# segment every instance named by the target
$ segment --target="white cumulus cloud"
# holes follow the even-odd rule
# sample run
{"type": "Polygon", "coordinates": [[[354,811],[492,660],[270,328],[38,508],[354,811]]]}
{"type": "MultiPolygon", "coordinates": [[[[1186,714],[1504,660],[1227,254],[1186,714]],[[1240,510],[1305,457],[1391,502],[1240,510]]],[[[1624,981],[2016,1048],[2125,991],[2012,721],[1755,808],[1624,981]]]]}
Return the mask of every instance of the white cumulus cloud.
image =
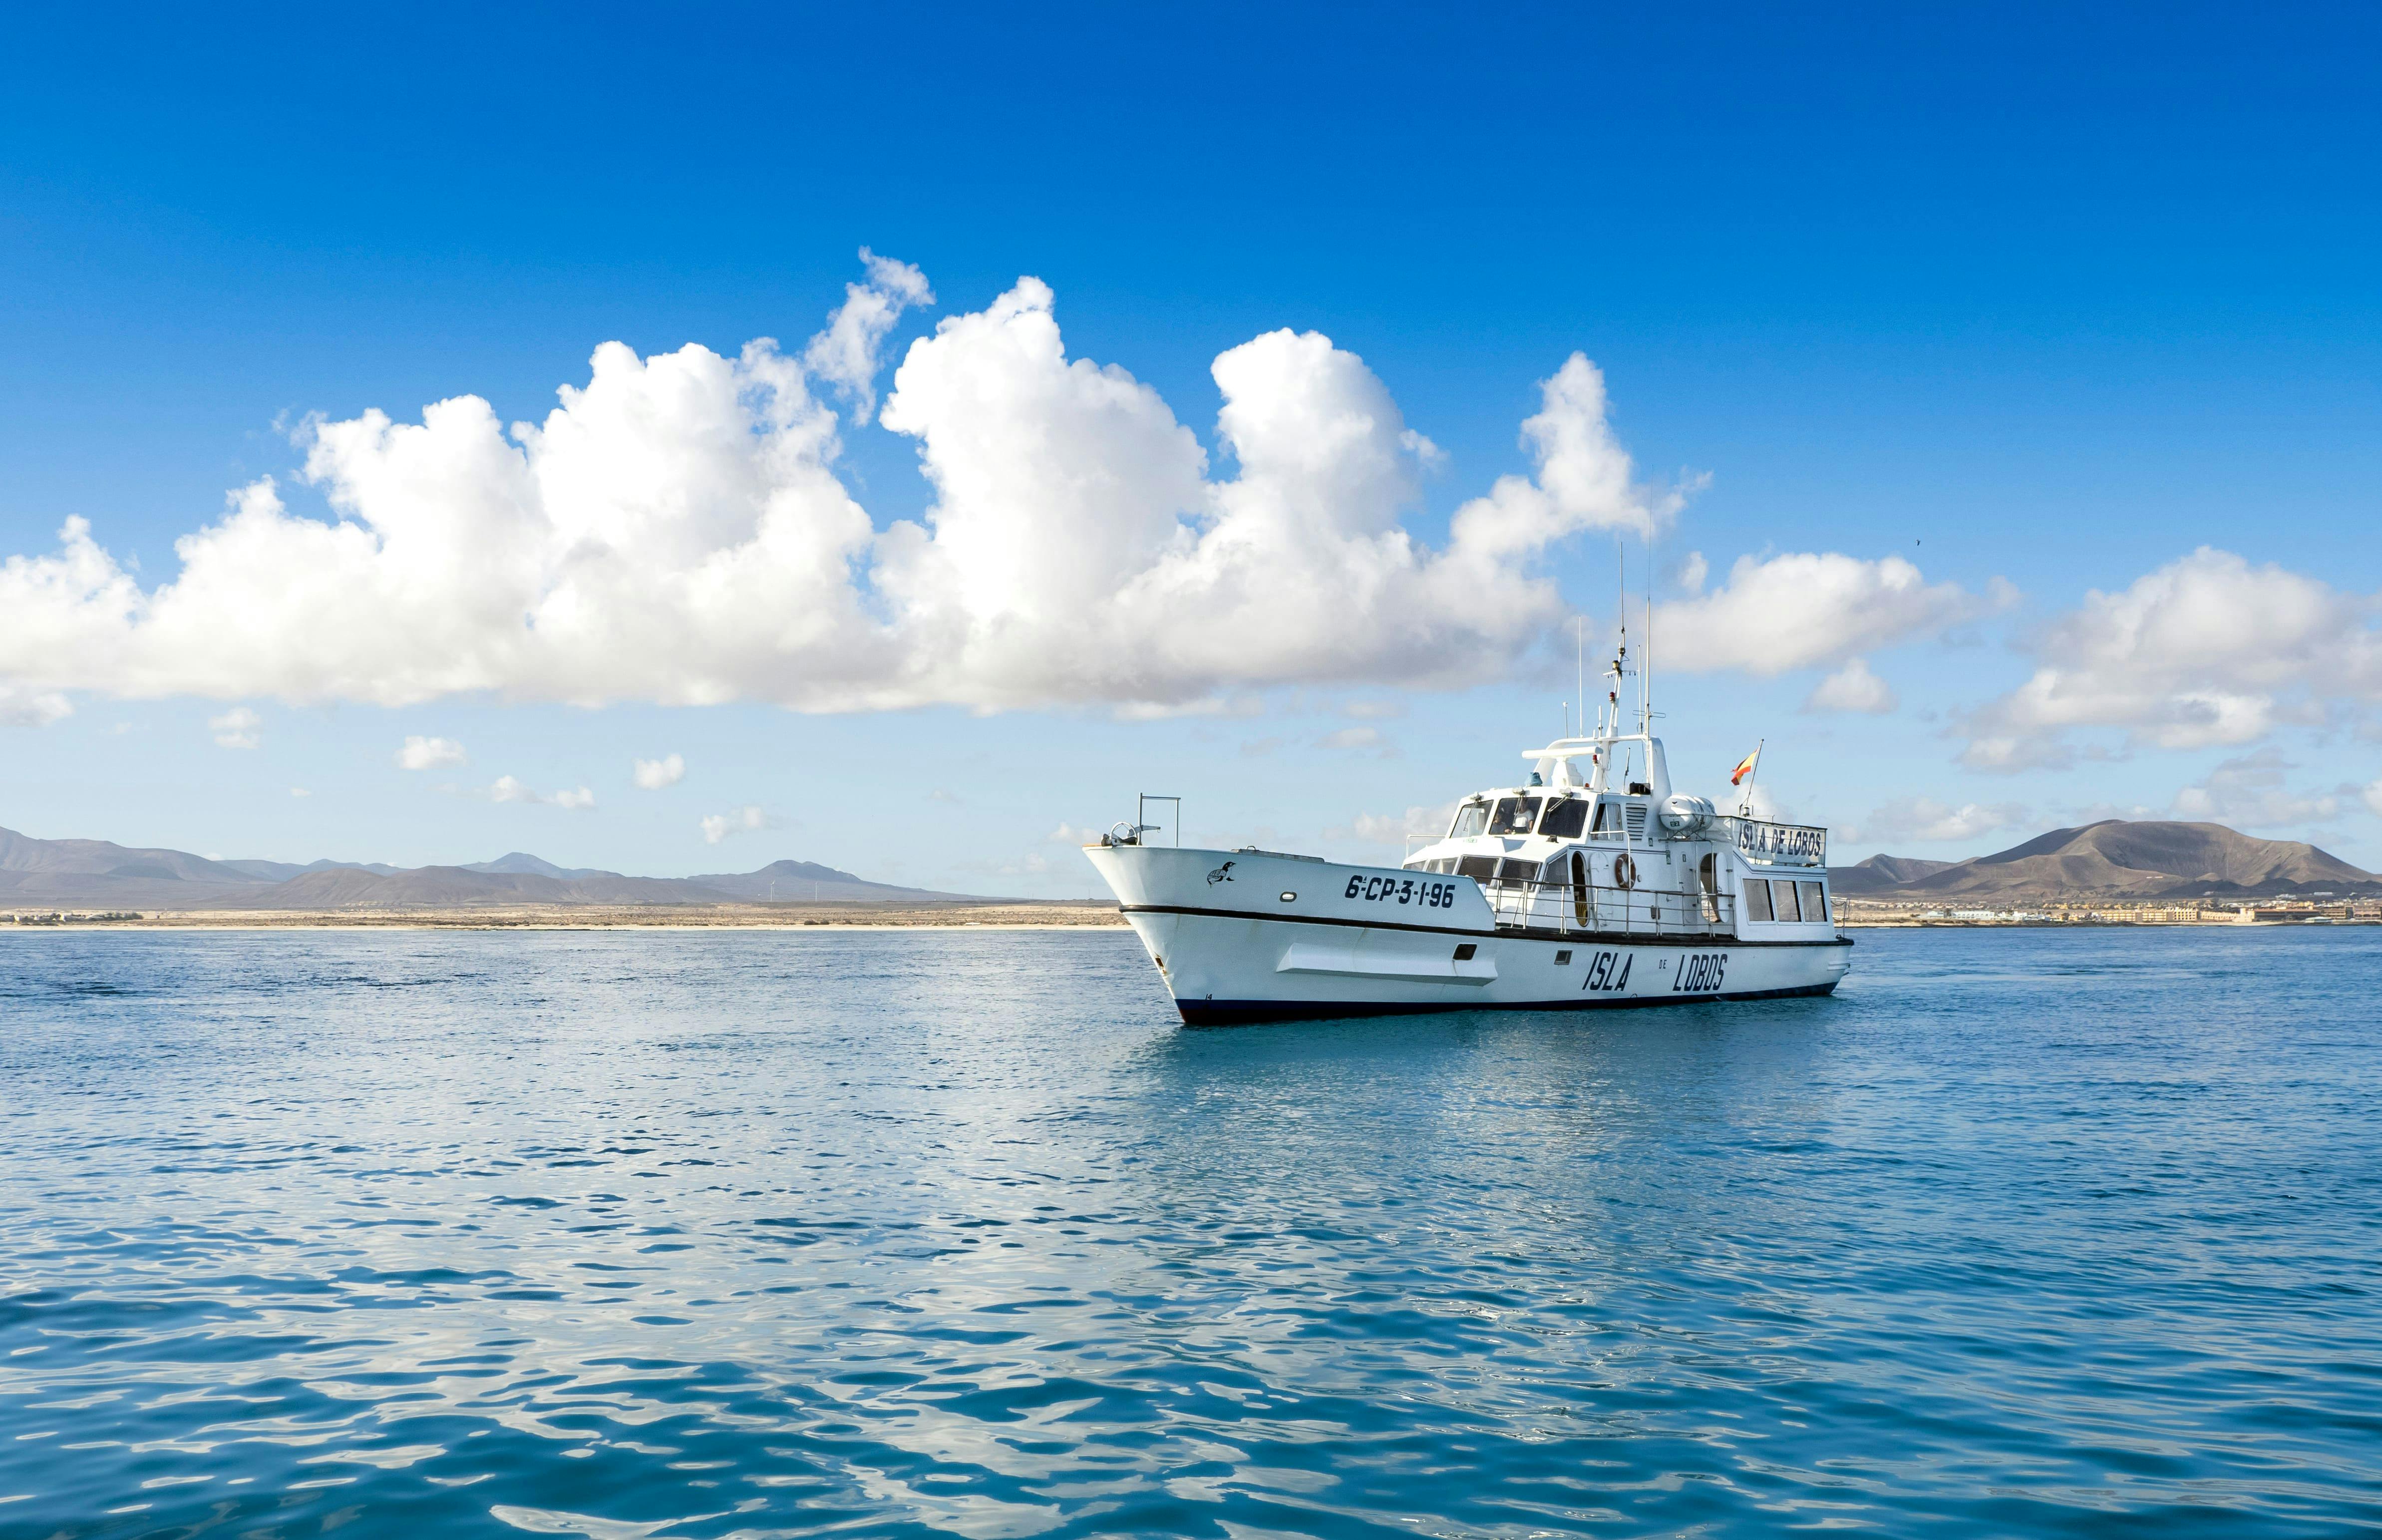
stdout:
{"type": "Polygon", "coordinates": [[[764,809],[756,805],[747,805],[730,813],[705,816],[699,822],[706,843],[718,844],[736,833],[770,827],[772,821],[764,809]]]}
{"type": "Polygon", "coordinates": [[[1899,556],[1872,560],[1834,553],[1794,553],[1762,558],[1740,556],[1719,589],[1655,606],[1652,655],[1656,667],[1694,672],[1736,668],[1768,677],[1804,667],[1838,666],[1884,647],[1930,637],[2015,602],[2015,591],[1997,579],[1980,596],[1952,582],[1929,584],[1919,568],[1899,556]]]}
{"type": "Polygon", "coordinates": [[[1894,712],[1899,701],[1890,685],[1872,672],[1864,660],[1856,656],[1836,671],[1822,679],[1806,698],[1802,708],[1808,712],[1839,712],[1880,715],[1894,712]]]}
{"type": "Polygon", "coordinates": [[[1366,844],[1394,847],[1405,845],[1409,836],[1426,836],[1435,839],[1443,837],[1451,825],[1458,799],[1439,804],[1410,806],[1401,814],[1358,813],[1348,826],[1325,830],[1326,839],[1350,839],[1366,844]]]}
{"type": "Polygon", "coordinates": [[[416,771],[448,765],[460,765],[467,762],[464,749],[459,742],[443,737],[408,736],[395,755],[396,764],[406,770],[416,771]]]}
{"type": "Polygon", "coordinates": [[[635,786],[642,789],[657,790],[679,783],[684,777],[685,766],[681,756],[674,752],[657,760],[637,759],[632,762],[632,776],[635,786]]]}
{"type": "Polygon", "coordinates": [[[551,805],[565,810],[583,810],[595,806],[595,797],[591,789],[585,787],[549,793],[538,792],[515,777],[510,775],[501,776],[488,788],[485,793],[491,801],[501,803],[527,803],[551,805]]]}
{"type": "Polygon", "coordinates": [[[904,309],[935,302],[925,275],[915,266],[878,256],[864,247],[859,254],[867,273],[867,282],[847,285],[845,303],[830,316],[828,327],[812,338],[804,351],[804,363],[814,376],[830,384],[855,403],[854,419],[863,424],[872,418],[876,407],[875,387],[883,343],[904,309]]]}
{"type": "Polygon", "coordinates": [[[1547,378],[1521,434],[1531,466],[1461,506],[1437,549],[1406,528],[1430,450],[1362,360],[1315,333],[1271,332],[1218,356],[1216,438],[1234,473],[1216,479],[1198,439],[1152,389],[1118,366],[1068,357],[1049,287],[1033,278],[910,345],[880,419],[915,441],[934,500],[922,519],[875,523],[837,474],[841,423],[819,390],[865,398],[895,315],[927,294],[915,269],[871,258],[866,278],[799,356],[760,338],[731,358],[696,345],[649,357],[608,342],[541,422],[504,424],[484,398],[457,395],[402,422],[381,411],[303,424],[301,483],[329,511],[309,518],[268,478],[233,492],[222,517],[178,541],[178,572],[148,588],[73,518],[55,552],[0,564],[0,687],[18,691],[411,703],[463,692],[576,703],[765,701],[812,712],[955,704],[981,710],[1092,702],[1139,714],[1234,709],[1250,691],[1284,684],[1451,687],[1497,676],[1557,627],[1565,611],[1541,563],[1554,544],[1583,530],[1648,530],[1677,508],[1681,494],[1642,487],[1608,424],[1603,377],[1577,354],[1547,378]]]}
{"type": "Polygon", "coordinates": [[[2241,828],[2274,827],[2335,819],[2342,809],[2341,794],[2295,792],[2287,786],[2287,773],[2295,766],[2277,751],[2271,748],[2219,763],[2201,782],[2182,788],[2174,800],[2169,815],[2184,820],[2216,822],[2241,828]]]}
{"type": "Polygon", "coordinates": [[[257,712],[245,707],[238,707],[209,719],[207,725],[217,745],[230,749],[250,750],[259,746],[262,717],[257,712]]]}
{"type": "Polygon", "coordinates": [[[2282,722],[2318,720],[2327,700],[2367,705],[2382,701],[2382,635],[2372,623],[2376,602],[2271,564],[2256,568],[2236,554],[2203,546],[2114,593],[2092,591],[2078,608],[2049,625],[2032,644],[2039,665],[2025,683],[1968,717],[1963,762],[1976,768],[2008,770],[2068,764],[2075,756],[2063,737],[2069,728],[2122,728],[2131,745],[2178,750],[2254,743],[2282,722]]]}
{"type": "Polygon", "coordinates": [[[1861,837],[1887,843],[1912,842],[1967,842],[1996,832],[2027,826],[2034,816],[2027,807],[2013,803],[1983,804],[1970,802],[1956,807],[1924,797],[1896,800],[1875,810],[1860,825],[1861,837]]]}
{"type": "Polygon", "coordinates": [[[0,681],[0,722],[14,726],[45,727],[72,714],[72,704],[62,692],[32,689],[0,681]]]}

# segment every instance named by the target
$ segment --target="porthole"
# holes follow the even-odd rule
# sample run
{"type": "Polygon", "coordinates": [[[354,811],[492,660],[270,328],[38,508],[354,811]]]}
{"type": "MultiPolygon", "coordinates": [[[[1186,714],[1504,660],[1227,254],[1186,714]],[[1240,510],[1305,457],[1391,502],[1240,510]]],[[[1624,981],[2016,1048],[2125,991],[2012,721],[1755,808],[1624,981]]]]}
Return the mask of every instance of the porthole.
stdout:
{"type": "Polygon", "coordinates": [[[1473,960],[1477,951],[1477,944],[1460,944],[1454,948],[1454,960],[1458,961],[1473,960]]]}
{"type": "Polygon", "coordinates": [[[1571,961],[1573,954],[1570,949],[1559,949],[1554,955],[1554,965],[1560,967],[1568,965],[1571,961]]]}
{"type": "Polygon", "coordinates": [[[1280,894],[1280,901],[1286,903],[1296,901],[1297,894],[1294,891],[1285,890],[1280,894]]]}

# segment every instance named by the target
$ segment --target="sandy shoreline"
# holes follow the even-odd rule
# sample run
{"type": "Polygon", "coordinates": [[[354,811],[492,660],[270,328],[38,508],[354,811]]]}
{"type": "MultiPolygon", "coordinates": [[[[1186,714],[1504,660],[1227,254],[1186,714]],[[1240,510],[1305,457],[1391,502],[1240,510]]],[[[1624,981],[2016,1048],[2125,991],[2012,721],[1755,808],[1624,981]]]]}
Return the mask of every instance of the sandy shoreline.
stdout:
{"type": "MultiPolygon", "coordinates": [[[[899,907],[845,904],[792,904],[741,906],[514,906],[463,909],[300,911],[203,910],[143,912],[136,919],[34,920],[32,914],[71,913],[75,911],[0,911],[0,932],[179,931],[341,930],[865,930],[945,929],[1059,930],[1125,926],[1113,901],[899,907]]],[[[2230,920],[2024,920],[1930,919],[1856,913],[1838,919],[1841,929],[2023,929],[2245,927],[2230,920]]],[[[2362,918],[2332,921],[2335,924],[2376,923],[2362,918]]]]}
{"type": "Polygon", "coordinates": [[[205,910],[144,912],[138,918],[9,924],[0,916],[0,927],[31,931],[368,929],[507,930],[675,929],[881,930],[921,928],[1063,929],[1123,926],[1116,904],[1089,902],[914,907],[788,904],[744,907],[530,906],[439,910],[313,911],[205,910]]]}

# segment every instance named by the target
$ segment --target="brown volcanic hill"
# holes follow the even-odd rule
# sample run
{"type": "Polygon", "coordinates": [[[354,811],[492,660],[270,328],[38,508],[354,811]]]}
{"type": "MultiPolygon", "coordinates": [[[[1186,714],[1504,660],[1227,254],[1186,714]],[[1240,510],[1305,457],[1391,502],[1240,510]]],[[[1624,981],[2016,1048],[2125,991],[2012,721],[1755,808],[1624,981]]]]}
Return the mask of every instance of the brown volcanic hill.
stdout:
{"type": "Polygon", "coordinates": [[[1852,866],[1832,871],[1831,878],[1836,891],[1852,897],[1884,892],[1958,863],[1951,862],[1894,856],[1881,853],[1871,857],[1852,866]]]}
{"type": "Polygon", "coordinates": [[[360,908],[424,909],[534,904],[671,905],[733,903],[733,896],[681,879],[628,877],[610,874],[566,879],[524,873],[478,872],[460,867],[432,866],[384,874],[351,868],[314,871],[268,888],[224,901],[223,908],[322,910],[360,908]]]}
{"type": "Polygon", "coordinates": [[[2319,888],[2339,892],[2382,890],[2382,880],[2304,842],[2262,840],[2214,824],[2110,820],[2080,827],[2056,830],[2003,851],[1946,866],[1870,894],[1928,898],[2029,899],[2093,895],[2148,898],[2212,896],[2226,898],[2257,897],[2319,888]]]}

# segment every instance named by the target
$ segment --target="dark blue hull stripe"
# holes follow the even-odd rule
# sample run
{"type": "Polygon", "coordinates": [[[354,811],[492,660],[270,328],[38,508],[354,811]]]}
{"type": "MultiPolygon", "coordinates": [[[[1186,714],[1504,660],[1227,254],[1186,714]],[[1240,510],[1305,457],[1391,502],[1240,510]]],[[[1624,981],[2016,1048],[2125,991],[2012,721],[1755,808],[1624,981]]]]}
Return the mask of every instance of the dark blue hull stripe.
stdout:
{"type": "Polygon", "coordinates": [[[1836,982],[1786,988],[1709,995],[1670,994],[1634,997],[1579,997],[1509,1003],[1492,1002],[1414,1003],[1177,1000],[1176,1005],[1185,1023],[1193,1026],[1226,1026],[1264,1022],[1491,1010],[1540,1011],[1693,1005],[1828,996],[1836,990],[1836,982]]]}

